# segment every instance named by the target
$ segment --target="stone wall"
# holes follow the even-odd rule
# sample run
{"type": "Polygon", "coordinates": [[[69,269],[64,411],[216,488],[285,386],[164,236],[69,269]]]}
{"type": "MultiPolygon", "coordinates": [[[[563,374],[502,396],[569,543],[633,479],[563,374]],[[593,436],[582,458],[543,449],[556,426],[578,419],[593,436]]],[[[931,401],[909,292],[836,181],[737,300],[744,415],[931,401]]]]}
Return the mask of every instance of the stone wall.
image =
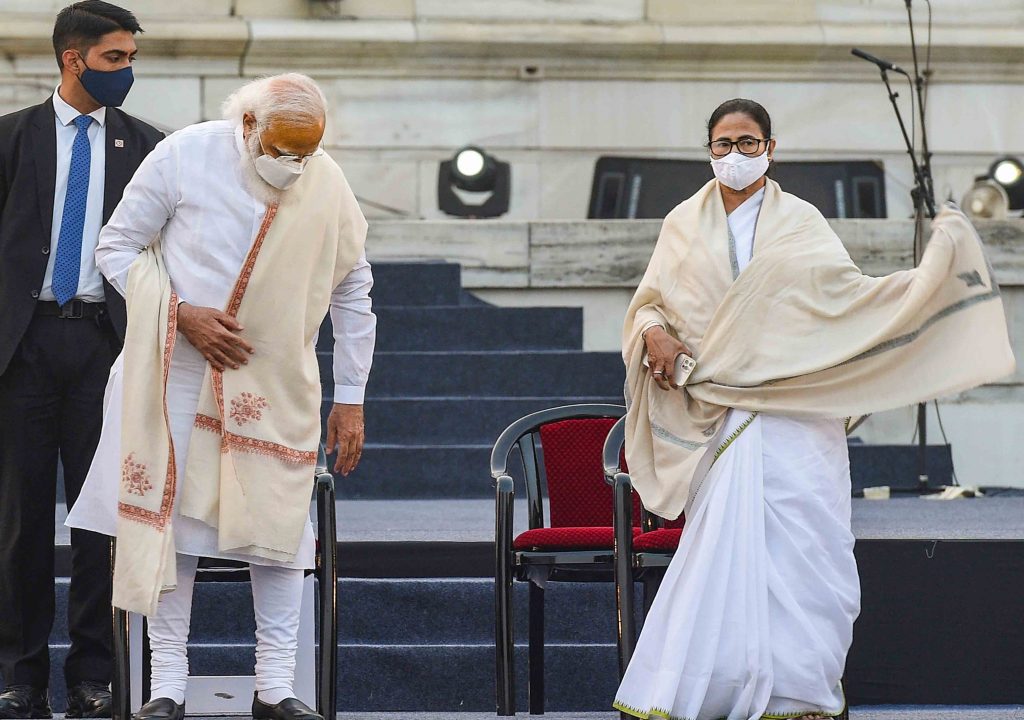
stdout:
{"type": "MultiPolygon", "coordinates": [[[[372,223],[368,246],[371,261],[442,259],[463,264],[463,284],[482,298],[500,305],[527,306],[583,306],[585,348],[597,351],[619,351],[621,327],[627,305],[649,259],[661,223],[654,221],[440,221],[424,222],[378,221],[372,223]]],[[[954,462],[962,484],[1024,486],[1024,445],[1018,439],[1024,435],[1024,365],[1011,376],[994,383],[940,401],[942,423],[954,450],[954,462]]],[[[1015,356],[1024,358],[1024,219],[1002,222],[978,222],[978,229],[985,241],[1002,291],[1015,356]]],[[[863,221],[831,221],[856,263],[868,274],[880,275],[912,267],[912,223],[904,220],[863,221]]],[[[914,434],[915,418],[913,407],[871,416],[855,434],[870,443],[909,443],[914,434]]],[[[929,442],[941,442],[942,436],[934,407],[929,408],[929,442]]],[[[970,348],[950,347],[950,362],[957,362],[970,352],[970,348]]]]}
{"type": "MultiPolygon", "coordinates": [[[[892,113],[874,67],[848,55],[855,44],[909,67],[904,3],[897,0],[740,0],[724,4],[673,0],[146,0],[130,2],[148,32],[139,37],[138,81],[125,108],[168,129],[219,116],[219,103],[247,77],[290,69],[308,72],[323,83],[332,105],[327,145],[345,168],[370,217],[437,218],[436,165],[465,143],[478,143],[513,165],[512,219],[585,217],[595,159],[604,153],[703,159],[703,121],[721,100],[742,95],[761,100],[774,115],[781,159],[878,159],[886,164],[890,218],[908,215],[910,174],[892,113]]],[[[998,154],[1024,152],[1024,127],[1018,109],[1024,88],[1024,4],[1019,0],[936,0],[929,118],[938,193],[958,197],[998,154]]],[[[0,0],[0,113],[44,99],[57,82],[49,43],[53,15],[65,0],[0,0]]],[[[915,3],[921,40],[926,37],[924,3],[915,3]]]]}
{"type": "MultiPolygon", "coordinates": [[[[657,233],[658,222],[615,223],[545,222],[585,217],[595,159],[606,154],[703,159],[703,121],[720,101],[738,95],[764,102],[774,117],[779,159],[876,159],[885,163],[890,218],[908,216],[911,175],[892,113],[874,67],[849,56],[853,45],[910,67],[904,3],[899,0],[732,0],[726,3],[657,0],[126,0],[146,29],[126,110],[171,130],[219,116],[220,102],[248,77],[287,70],[308,72],[322,83],[331,103],[327,148],[342,164],[372,219],[370,258],[442,258],[463,263],[468,284],[487,300],[510,305],[578,305],[585,308],[585,342],[589,349],[617,349],[620,319],[657,233]],[[509,217],[492,223],[437,222],[436,165],[466,143],[477,143],[513,165],[513,197],[509,217]],[[393,222],[384,218],[428,219],[432,222],[393,222]]],[[[1005,153],[1024,154],[1024,124],[1019,117],[1024,86],[1024,3],[1019,0],[935,0],[929,121],[938,195],[959,197],[994,158],[1005,153]]],[[[1024,393],[1019,372],[1012,378],[941,403],[962,482],[1023,485],[1024,393]]],[[[0,114],[44,100],[59,80],[49,41],[54,16],[66,0],[0,0],[0,114]]],[[[882,273],[909,266],[909,224],[837,222],[836,229],[868,272],[882,273]]],[[[1024,283],[1020,266],[1024,237],[1020,221],[983,228],[994,252],[1018,356],[1024,343],[1024,283]]],[[[874,417],[859,431],[868,441],[907,442],[914,431],[910,409],[874,417]]],[[[926,39],[924,3],[916,2],[920,41],[926,39]]],[[[907,111],[908,91],[897,86],[907,111]]]]}

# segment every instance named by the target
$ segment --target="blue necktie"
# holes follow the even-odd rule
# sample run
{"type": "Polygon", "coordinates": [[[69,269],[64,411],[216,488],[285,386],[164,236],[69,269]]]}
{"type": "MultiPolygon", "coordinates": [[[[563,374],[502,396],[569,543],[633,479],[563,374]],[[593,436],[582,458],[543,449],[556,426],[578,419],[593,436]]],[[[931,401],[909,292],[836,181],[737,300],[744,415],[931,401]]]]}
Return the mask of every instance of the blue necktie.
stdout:
{"type": "Polygon", "coordinates": [[[78,289],[80,275],[83,234],[87,203],[91,160],[91,149],[88,132],[93,117],[82,115],[73,120],[78,130],[73,143],[67,189],[51,285],[56,300],[61,306],[73,299],[78,289]]]}

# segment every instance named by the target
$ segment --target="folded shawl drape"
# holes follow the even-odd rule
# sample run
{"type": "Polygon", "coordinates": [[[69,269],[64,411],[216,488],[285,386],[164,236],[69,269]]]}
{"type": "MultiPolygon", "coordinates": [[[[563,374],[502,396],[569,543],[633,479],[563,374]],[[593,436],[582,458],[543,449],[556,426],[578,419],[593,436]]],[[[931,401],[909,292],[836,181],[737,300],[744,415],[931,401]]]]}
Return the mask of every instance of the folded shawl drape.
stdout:
{"type": "Polygon", "coordinates": [[[694,472],[729,408],[813,418],[858,416],[921,402],[996,380],[1013,372],[1015,366],[999,290],[977,233],[961,211],[947,205],[933,221],[931,237],[919,267],[878,278],[862,275],[827,222],[813,206],[785,192],[769,178],[755,233],[753,259],[741,273],[737,269],[719,186],[714,179],[668,214],[647,270],[628,309],[624,327],[623,355],[626,366],[626,453],[633,483],[648,509],[672,519],[684,510],[694,472]],[[698,364],[686,387],[676,391],[660,391],[642,362],[646,349],[640,332],[657,322],[691,348],[698,364]]]}

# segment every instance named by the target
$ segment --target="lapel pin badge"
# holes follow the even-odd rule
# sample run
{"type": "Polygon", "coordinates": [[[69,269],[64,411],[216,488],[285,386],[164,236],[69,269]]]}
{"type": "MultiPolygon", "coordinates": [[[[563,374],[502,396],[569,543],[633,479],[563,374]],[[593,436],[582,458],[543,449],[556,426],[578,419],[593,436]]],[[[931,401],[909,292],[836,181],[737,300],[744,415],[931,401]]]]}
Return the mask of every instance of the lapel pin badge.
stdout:
{"type": "Polygon", "coordinates": [[[115,139],[114,142],[114,147],[117,148],[123,148],[124,146],[124,140],[122,139],[115,139]]]}

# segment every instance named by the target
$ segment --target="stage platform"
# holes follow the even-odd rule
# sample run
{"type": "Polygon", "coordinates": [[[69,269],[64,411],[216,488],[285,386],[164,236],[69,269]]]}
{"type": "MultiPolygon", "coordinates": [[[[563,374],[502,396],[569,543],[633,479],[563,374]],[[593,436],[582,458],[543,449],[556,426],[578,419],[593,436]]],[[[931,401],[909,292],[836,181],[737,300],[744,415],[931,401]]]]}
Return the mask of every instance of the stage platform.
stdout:
{"type": "MultiPolygon", "coordinates": [[[[1024,718],[1020,709],[921,709],[920,705],[1024,705],[1024,625],[1020,620],[1020,593],[1024,583],[1024,497],[994,497],[945,501],[910,498],[853,501],[853,525],[863,598],[847,668],[847,690],[858,719],[918,718],[931,720],[1024,718]],[[882,709],[881,705],[915,706],[906,710],[882,709]]],[[[493,633],[494,509],[492,500],[342,500],[338,505],[341,620],[339,708],[361,718],[493,718],[493,633]]],[[[547,592],[547,665],[549,718],[615,718],[606,712],[616,687],[614,599],[610,583],[554,583],[547,592]]],[[[248,674],[252,667],[252,611],[247,586],[205,587],[197,590],[190,659],[197,674],[248,674]]],[[[518,707],[525,708],[526,586],[516,583],[518,707]]],[[[50,648],[57,664],[67,649],[64,614],[67,579],[58,581],[58,616],[50,648]]],[[[58,521],[58,570],[66,574],[70,549],[61,511],[58,521]]],[[[519,500],[514,518],[519,530],[526,529],[526,505],[519,500]]],[[[54,676],[53,693],[62,695],[54,676]]]]}
{"type": "MultiPolygon", "coordinates": [[[[917,707],[873,706],[850,709],[851,720],[1024,720],[1024,706],[1004,707],[997,706],[975,707],[928,706],[917,707]]],[[[340,713],[337,720],[493,720],[497,717],[492,713],[374,713],[368,714],[340,713]]],[[[543,716],[531,716],[521,712],[516,718],[538,717],[548,720],[619,720],[619,713],[547,713],[543,716]]]]}
{"type": "MultiPolygon", "coordinates": [[[[1024,706],[993,706],[975,707],[929,706],[910,707],[906,706],[873,706],[850,709],[851,720],[1024,720],[1024,706]]],[[[447,712],[412,712],[408,713],[339,713],[336,720],[494,720],[497,716],[493,713],[447,712]]],[[[554,712],[539,716],[532,716],[521,712],[515,717],[521,720],[540,717],[546,720],[619,720],[619,714],[614,712],[598,712],[570,713],[554,712]]],[[[224,716],[205,718],[190,715],[189,720],[224,720],[224,716]]],[[[54,719],[63,720],[63,714],[55,714],[54,719]]]]}
{"type": "MultiPolygon", "coordinates": [[[[494,501],[487,499],[439,499],[435,500],[341,500],[337,502],[338,532],[343,569],[358,570],[360,577],[372,577],[373,569],[352,555],[367,551],[399,550],[410,543],[451,550],[458,544],[467,563],[460,568],[461,576],[479,576],[481,569],[475,562],[480,545],[494,545],[494,501]]],[[[855,537],[859,540],[1020,541],[1024,541],[1024,497],[995,497],[943,501],[906,497],[883,500],[852,499],[852,523],[855,537]]],[[[59,560],[70,541],[70,532],[63,524],[67,511],[59,505],[56,517],[56,538],[59,560]]],[[[515,519],[516,533],[527,529],[526,503],[521,499],[516,502],[515,519]]],[[[394,577],[387,568],[377,567],[384,577],[394,577]]],[[[58,574],[66,574],[66,566],[58,561],[58,574]]],[[[483,575],[493,575],[493,567],[488,565],[483,575]]]]}

